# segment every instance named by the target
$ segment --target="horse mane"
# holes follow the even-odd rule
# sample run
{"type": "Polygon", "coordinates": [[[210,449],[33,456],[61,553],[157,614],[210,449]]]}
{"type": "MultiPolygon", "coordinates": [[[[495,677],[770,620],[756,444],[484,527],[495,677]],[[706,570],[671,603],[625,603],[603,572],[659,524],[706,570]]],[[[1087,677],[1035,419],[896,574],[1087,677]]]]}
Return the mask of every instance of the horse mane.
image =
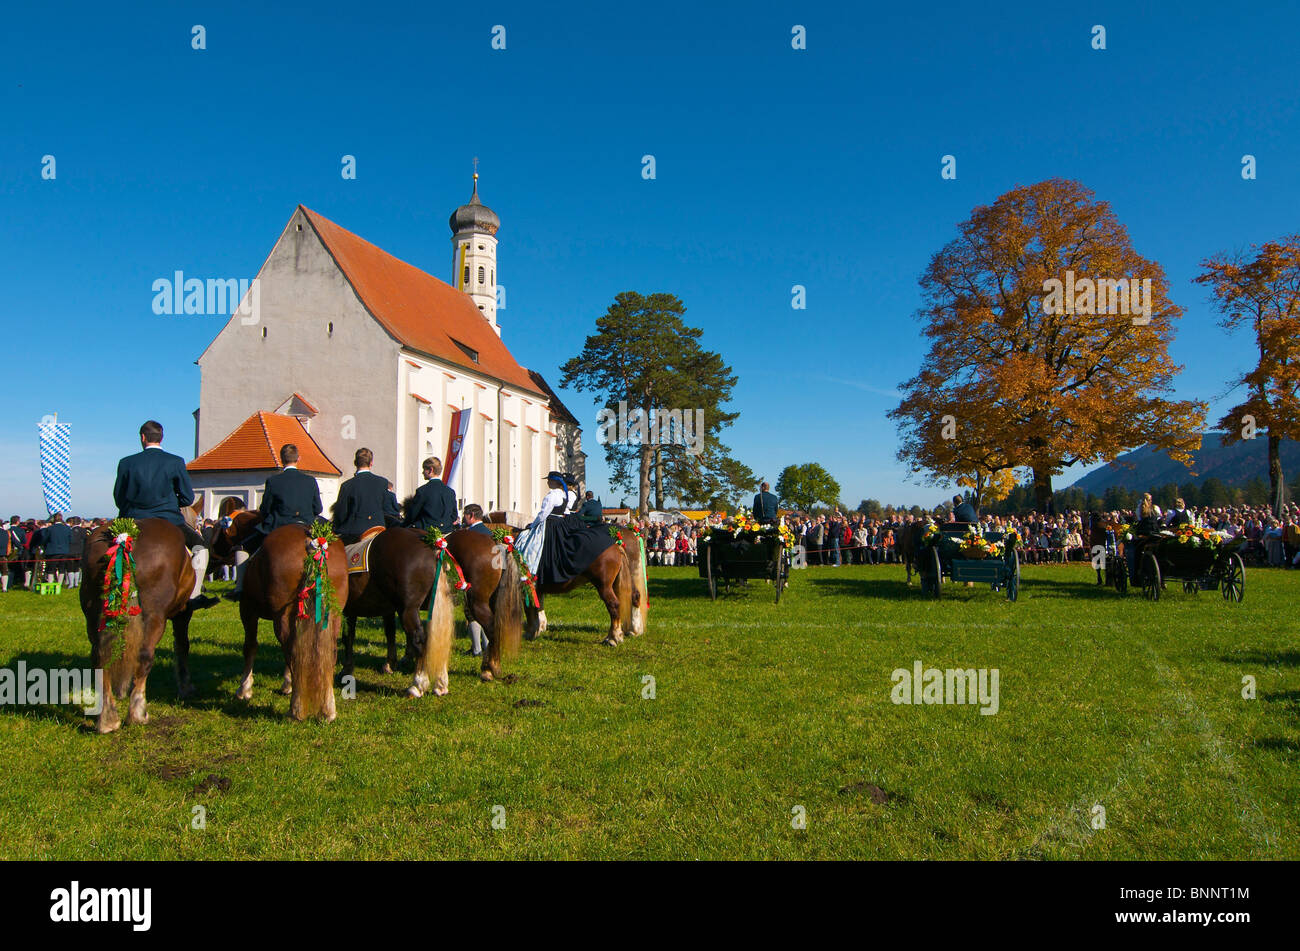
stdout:
{"type": "Polygon", "coordinates": [[[415,501],[416,497],[415,493],[412,493],[401,502],[401,508],[404,518],[409,518],[412,513],[412,507],[415,501]]]}

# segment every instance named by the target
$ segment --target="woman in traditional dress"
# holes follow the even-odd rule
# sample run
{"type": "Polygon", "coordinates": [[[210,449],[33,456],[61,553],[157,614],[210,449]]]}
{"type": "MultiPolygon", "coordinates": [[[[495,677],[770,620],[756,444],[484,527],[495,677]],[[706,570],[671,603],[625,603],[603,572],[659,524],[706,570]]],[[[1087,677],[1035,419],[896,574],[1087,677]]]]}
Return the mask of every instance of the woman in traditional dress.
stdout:
{"type": "Polygon", "coordinates": [[[581,573],[607,548],[616,543],[603,524],[591,525],[569,511],[571,501],[567,481],[562,473],[553,470],[547,474],[548,492],[535,519],[520,535],[517,546],[541,585],[563,585],[581,573]]]}

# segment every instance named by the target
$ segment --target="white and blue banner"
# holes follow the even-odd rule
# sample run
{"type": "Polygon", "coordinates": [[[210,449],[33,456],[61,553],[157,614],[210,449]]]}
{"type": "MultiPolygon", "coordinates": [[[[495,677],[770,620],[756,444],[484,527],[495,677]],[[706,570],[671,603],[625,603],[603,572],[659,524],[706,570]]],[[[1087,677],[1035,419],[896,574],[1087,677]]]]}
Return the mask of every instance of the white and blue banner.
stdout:
{"type": "Polygon", "coordinates": [[[59,512],[66,513],[71,505],[70,424],[58,424],[56,416],[42,421],[38,426],[43,493],[48,514],[59,512]]]}

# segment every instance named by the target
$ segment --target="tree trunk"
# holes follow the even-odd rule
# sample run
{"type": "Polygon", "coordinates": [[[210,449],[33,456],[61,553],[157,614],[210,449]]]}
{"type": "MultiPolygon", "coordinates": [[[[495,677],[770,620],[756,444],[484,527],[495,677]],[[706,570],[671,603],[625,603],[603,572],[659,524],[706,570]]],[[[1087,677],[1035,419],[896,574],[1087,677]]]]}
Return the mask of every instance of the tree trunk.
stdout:
{"type": "Polygon", "coordinates": [[[1270,488],[1270,499],[1274,517],[1282,518],[1282,507],[1284,503],[1283,490],[1283,472],[1280,457],[1280,446],[1281,436],[1273,433],[1271,426],[1268,438],[1268,465],[1270,488]]]}
{"type": "Polygon", "coordinates": [[[1050,472],[1034,468],[1033,473],[1033,486],[1036,511],[1042,514],[1052,514],[1053,500],[1052,478],[1050,472]]]}
{"type": "Polygon", "coordinates": [[[657,444],[654,449],[655,467],[655,509],[662,511],[664,507],[663,484],[663,469],[662,450],[657,444]]]}
{"type": "Polygon", "coordinates": [[[641,517],[648,515],[648,504],[650,489],[650,456],[652,447],[643,444],[639,449],[638,512],[641,517]]]}

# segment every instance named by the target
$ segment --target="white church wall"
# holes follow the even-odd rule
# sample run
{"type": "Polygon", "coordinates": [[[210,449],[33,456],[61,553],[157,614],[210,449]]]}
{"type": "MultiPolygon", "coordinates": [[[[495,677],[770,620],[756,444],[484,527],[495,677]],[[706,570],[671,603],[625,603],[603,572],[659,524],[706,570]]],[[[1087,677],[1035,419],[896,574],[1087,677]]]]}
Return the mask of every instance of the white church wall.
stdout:
{"type": "Polygon", "coordinates": [[[300,392],[320,410],[311,425],[311,434],[329,458],[350,477],[354,452],[364,445],[375,453],[374,470],[382,474],[394,472],[397,452],[394,421],[397,392],[391,369],[398,358],[399,346],[367,312],[300,210],[295,213],[258,275],[260,306],[255,318],[234,316],[198,360],[201,367],[199,453],[210,450],[253,412],[274,410],[291,392],[300,392]]]}

